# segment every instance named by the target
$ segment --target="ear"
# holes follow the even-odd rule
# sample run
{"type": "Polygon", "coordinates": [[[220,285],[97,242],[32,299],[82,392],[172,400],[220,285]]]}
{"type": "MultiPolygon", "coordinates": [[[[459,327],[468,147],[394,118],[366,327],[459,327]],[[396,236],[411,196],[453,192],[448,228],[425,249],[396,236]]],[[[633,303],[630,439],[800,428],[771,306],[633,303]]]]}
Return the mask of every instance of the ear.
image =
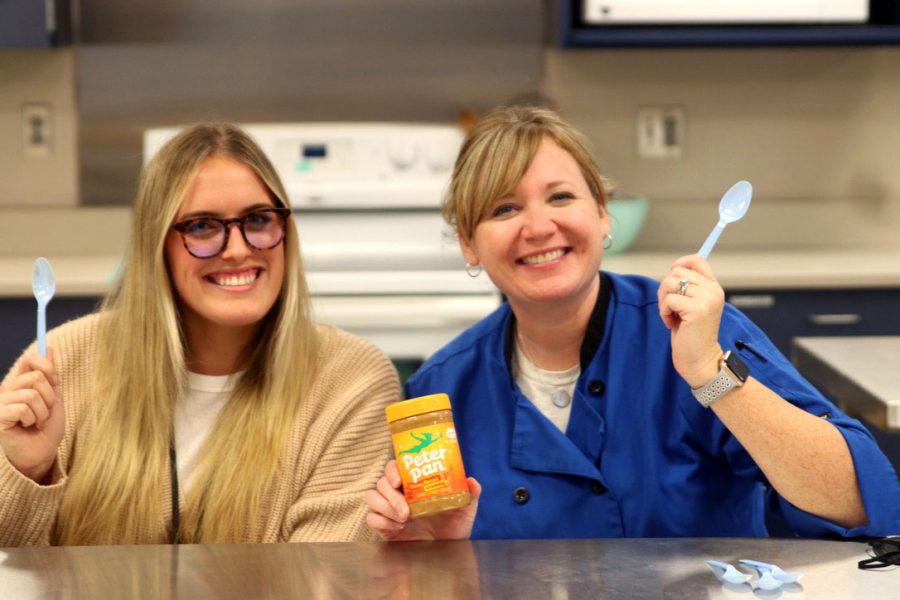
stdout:
{"type": "Polygon", "coordinates": [[[474,245],[474,242],[466,238],[462,233],[458,233],[458,238],[460,249],[467,264],[474,265],[479,264],[480,260],[474,245]]]}
{"type": "Polygon", "coordinates": [[[611,216],[609,211],[606,207],[602,206],[598,203],[598,208],[602,225],[602,231],[604,236],[611,232],[611,216]]]}

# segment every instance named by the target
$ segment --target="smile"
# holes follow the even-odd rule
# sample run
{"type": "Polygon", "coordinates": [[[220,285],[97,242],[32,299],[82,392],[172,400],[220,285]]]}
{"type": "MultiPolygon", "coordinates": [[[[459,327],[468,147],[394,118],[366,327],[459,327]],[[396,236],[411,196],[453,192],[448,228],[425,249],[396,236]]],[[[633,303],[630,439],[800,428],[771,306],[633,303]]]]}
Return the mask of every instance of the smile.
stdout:
{"type": "Polygon", "coordinates": [[[556,260],[563,256],[566,252],[564,249],[559,249],[531,256],[520,259],[522,263],[530,265],[538,265],[556,260]]]}
{"type": "Polygon", "coordinates": [[[206,276],[206,279],[217,285],[225,287],[236,287],[249,285],[255,282],[262,269],[254,269],[249,270],[238,273],[222,274],[211,274],[206,276]]]}

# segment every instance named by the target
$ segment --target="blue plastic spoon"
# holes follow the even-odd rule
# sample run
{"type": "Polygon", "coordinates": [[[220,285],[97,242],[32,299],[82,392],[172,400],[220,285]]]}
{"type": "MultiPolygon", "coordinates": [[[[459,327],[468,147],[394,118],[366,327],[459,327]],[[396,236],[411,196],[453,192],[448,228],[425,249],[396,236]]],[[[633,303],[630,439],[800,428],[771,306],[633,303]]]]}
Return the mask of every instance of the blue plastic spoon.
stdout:
{"type": "Polygon", "coordinates": [[[46,307],[55,294],[56,288],[54,273],[48,260],[40,256],[35,262],[32,279],[32,287],[34,296],[37,302],[37,336],[38,352],[42,357],[47,357],[46,332],[46,307]]]}
{"type": "Polygon", "coordinates": [[[744,565],[752,568],[758,571],[762,578],[764,570],[769,572],[773,578],[783,583],[796,583],[802,577],[802,573],[798,572],[788,572],[773,564],[747,559],[742,559],[738,561],[744,565]]]}
{"type": "Polygon", "coordinates": [[[747,582],[751,579],[751,575],[740,572],[733,565],[717,560],[707,560],[706,563],[713,571],[719,579],[727,583],[734,584],[742,584],[747,582]]]}
{"type": "Polygon", "coordinates": [[[726,225],[742,218],[748,210],[752,197],[752,186],[749,182],[742,180],[735,184],[722,196],[719,206],[719,220],[697,253],[704,258],[708,257],[726,225]]]}

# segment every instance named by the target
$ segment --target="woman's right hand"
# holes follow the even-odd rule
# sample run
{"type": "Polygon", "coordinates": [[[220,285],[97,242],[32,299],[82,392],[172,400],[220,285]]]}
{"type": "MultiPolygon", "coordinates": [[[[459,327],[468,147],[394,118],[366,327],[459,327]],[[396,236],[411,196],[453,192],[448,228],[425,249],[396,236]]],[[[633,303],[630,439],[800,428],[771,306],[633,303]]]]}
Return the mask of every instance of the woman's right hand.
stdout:
{"type": "Polygon", "coordinates": [[[55,462],[58,448],[64,434],[64,412],[62,400],[58,387],[58,381],[50,350],[48,359],[32,353],[24,357],[15,374],[0,386],[0,446],[11,464],[24,475],[39,483],[46,479],[55,462]]]}
{"type": "Polygon", "coordinates": [[[463,508],[411,520],[409,507],[401,490],[401,480],[396,461],[391,459],[385,467],[384,474],[377,483],[376,489],[367,491],[365,499],[370,511],[366,518],[367,524],[384,538],[390,541],[438,540],[443,539],[467,539],[471,533],[478,506],[478,500],[481,494],[481,486],[473,477],[466,478],[471,496],[471,502],[463,508]]]}

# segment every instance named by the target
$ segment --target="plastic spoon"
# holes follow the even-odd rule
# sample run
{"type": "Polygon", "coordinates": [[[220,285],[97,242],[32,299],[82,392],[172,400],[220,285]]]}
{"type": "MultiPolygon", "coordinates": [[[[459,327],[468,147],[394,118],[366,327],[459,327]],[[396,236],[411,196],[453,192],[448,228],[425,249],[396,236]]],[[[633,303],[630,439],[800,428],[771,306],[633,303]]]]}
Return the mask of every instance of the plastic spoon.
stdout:
{"type": "Polygon", "coordinates": [[[747,559],[740,559],[740,563],[755,569],[760,573],[764,570],[770,572],[773,578],[784,583],[796,583],[802,577],[802,573],[798,572],[786,572],[776,565],[747,559]]]}
{"type": "Polygon", "coordinates": [[[46,334],[46,307],[54,295],[56,290],[55,277],[49,262],[45,258],[41,257],[35,261],[32,279],[32,287],[34,296],[37,302],[37,334],[38,352],[42,357],[47,357],[46,334]]]}
{"type": "Polygon", "coordinates": [[[733,565],[717,560],[707,560],[706,562],[720,580],[732,584],[742,584],[747,582],[751,579],[751,575],[740,572],[733,565]]]}
{"type": "Polygon", "coordinates": [[[742,218],[748,209],[752,198],[752,186],[749,182],[742,180],[735,184],[722,196],[719,206],[719,220],[703,244],[698,254],[704,258],[708,258],[719,237],[727,224],[732,223],[742,218]]]}

